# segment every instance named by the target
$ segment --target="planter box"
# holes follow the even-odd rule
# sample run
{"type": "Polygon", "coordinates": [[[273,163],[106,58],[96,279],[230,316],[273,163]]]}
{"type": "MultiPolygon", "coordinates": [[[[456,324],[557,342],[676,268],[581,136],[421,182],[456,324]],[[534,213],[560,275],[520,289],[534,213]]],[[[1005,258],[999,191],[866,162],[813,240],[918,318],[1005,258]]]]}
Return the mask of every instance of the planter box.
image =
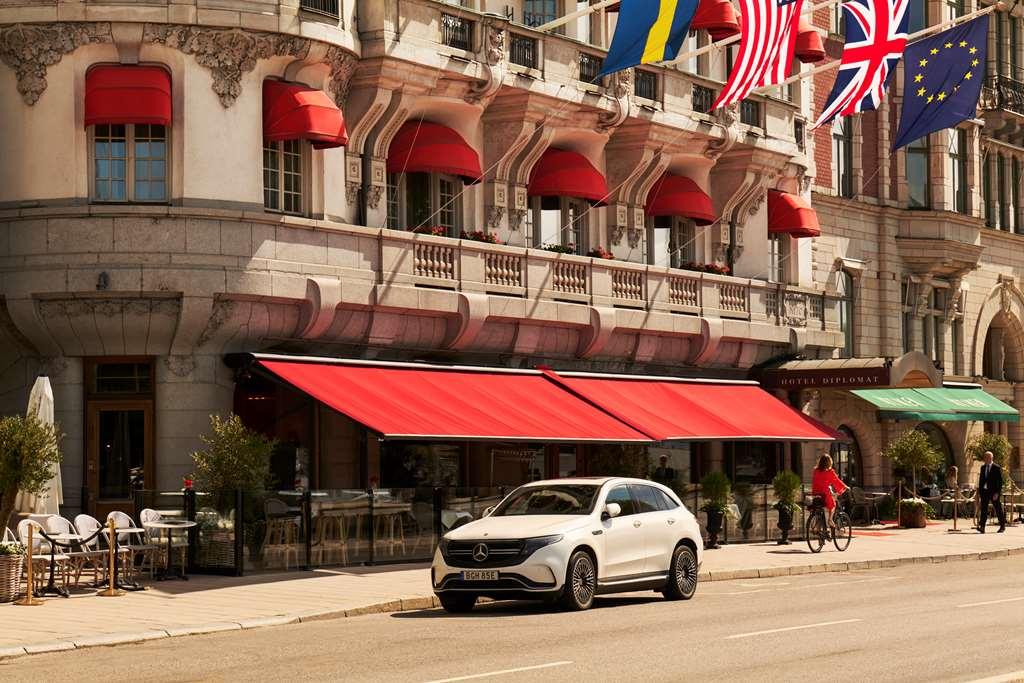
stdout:
{"type": "Polygon", "coordinates": [[[0,556],[0,603],[4,603],[13,601],[20,591],[20,580],[22,572],[24,557],[21,555],[0,556]]]}
{"type": "Polygon", "coordinates": [[[908,528],[925,528],[927,524],[926,508],[919,506],[908,506],[900,505],[900,517],[899,522],[901,527],[908,528]]]}

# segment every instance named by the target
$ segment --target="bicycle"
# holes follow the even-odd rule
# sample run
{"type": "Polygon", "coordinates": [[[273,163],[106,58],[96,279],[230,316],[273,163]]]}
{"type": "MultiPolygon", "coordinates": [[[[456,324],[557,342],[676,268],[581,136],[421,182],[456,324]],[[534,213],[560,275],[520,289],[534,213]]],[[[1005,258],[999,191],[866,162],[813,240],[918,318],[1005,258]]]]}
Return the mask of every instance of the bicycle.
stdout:
{"type": "Polygon", "coordinates": [[[834,528],[829,530],[827,522],[823,497],[819,495],[814,495],[808,507],[810,514],[807,521],[806,533],[807,543],[812,553],[819,553],[829,539],[830,531],[833,543],[838,551],[845,551],[849,546],[852,539],[852,521],[845,509],[845,498],[837,498],[837,506],[833,516],[834,528]]]}

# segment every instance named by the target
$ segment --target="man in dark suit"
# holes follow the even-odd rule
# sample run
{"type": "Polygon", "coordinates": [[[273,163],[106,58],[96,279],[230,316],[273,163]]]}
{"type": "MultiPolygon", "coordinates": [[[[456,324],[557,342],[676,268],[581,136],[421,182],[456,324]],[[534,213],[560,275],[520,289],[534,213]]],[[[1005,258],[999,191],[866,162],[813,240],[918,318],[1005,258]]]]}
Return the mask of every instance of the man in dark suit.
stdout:
{"type": "Polygon", "coordinates": [[[982,465],[978,489],[981,508],[980,509],[979,532],[984,534],[988,513],[988,508],[990,501],[994,509],[1000,525],[998,530],[999,534],[1005,531],[1005,515],[1000,499],[1003,483],[1001,468],[993,462],[993,455],[992,451],[985,451],[984,456],[984,464],[982,465]]]}

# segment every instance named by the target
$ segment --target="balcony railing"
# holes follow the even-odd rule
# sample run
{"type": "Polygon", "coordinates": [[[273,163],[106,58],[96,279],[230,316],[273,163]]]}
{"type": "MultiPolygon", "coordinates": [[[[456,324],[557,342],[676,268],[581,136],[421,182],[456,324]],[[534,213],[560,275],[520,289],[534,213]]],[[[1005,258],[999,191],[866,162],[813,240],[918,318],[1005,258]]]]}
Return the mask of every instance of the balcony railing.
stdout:
{"type": "Polygon", "coordinates": [[[634,85],[636,97],[643,98],[649,100],[656,100],[658,96],[658,74],[653,72],[642,70],[635,70],[635,81],[634,85]]]}
{"type": "Polygon", "coordinates": [[[300,0],[300,6],[302,10],[313,12],[334,18],[340,18],[339,7],[339,0],[300,0]]]}
{"type": "Polygon", "coordinates": [[[537,39],[528,36],[513,33],[510,34],[509,53],[509,61],[513,64],[533,69],[538,69],[538,60],[537,39]]]}
{"type": "Polygon", "coordinates": [[[701,113],[709,113],[714,102],[715,96],[714,90],[708,87],[698,84],[693,84],[692,96],[693,102],[692,107],[694,112],[701,113]]]}
{"type": "Polygon", "coordinates": [[[598,80],[598,76],[603,66],[603,58],[584,52],[579,52],[579,80],[588,83],[597,84],[598,80]]]}
{"type": "Polygon", "coordinates": [[[1024,115],[1024,81],[1016,79],[1006,75],[992,74],[987,77],[981,99],[982,108],[989,111],[1004,110],[1017,114],[1024,115]]]}
{"type": "Polygon", "coordinates": [[[442,13],[441,18],[442,40],[443,44],[449,47],[461,50],[468,51],[472,51],[473,27],[474,22],[459,16],[442,13]]]}

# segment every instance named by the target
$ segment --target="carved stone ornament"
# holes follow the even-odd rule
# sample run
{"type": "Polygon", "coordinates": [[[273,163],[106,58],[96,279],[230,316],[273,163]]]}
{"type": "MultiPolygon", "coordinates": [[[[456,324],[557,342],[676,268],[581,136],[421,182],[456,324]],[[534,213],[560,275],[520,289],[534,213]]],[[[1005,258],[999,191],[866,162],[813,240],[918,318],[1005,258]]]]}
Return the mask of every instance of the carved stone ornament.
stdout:
{"type": "Polygon", "coordinates": [[[358,194],[361,187],[361,182],[348,180],[350,181],[346,181],[346,197],[347,201],[350,205],[354,205],[358,199],[358,194]]]}
{"type": "Polygon", "coordinates": [[[1012,302],[1012,293],[1011,291],[1012,283],[1004,281],[1000,287],[1000,309],[1003,314],[1008,314],[1011,312],[1012,302]]]}
{"type": "Polygon", "coordinates": [[[794,293],[786,293],[784,299],[784,307],[783,316],[785,325],[798,327],[806,325],[808,316],[808,306],[806,296],[802,294],[794,293]]]}
{"type": "Polygon", "coordinates": [[[44,357],[40,359],[40,373],[47,376],[52,379],[59,379],[66,371],[68,367],[68,363],[65,357],[61,356],[54,356],[50,357],[44,357]]]}
{"type": "Polygon", "coordinates": [[[503,23],[491,18],[485,18],[483,23],[484,29],[484,38],[480,57],[484,68],[484,76],[482,80],[472,86],[465,99],[470,103],[475,104],[494,96],[502,85],[507,66],[505,59],[506,30],[503,23]]]}
{"type": "Polygon", "coordinates": [[[146,24],[143,42],[163,44],[194,57],[199,64],[211,71],[213,78],[212,88],[225,108],[232,106],[241,92],[241,78],[243,74],[253,70],[258,60],[279,56],[304,58],[309,51],[310,43],[308,39],[287,35],[229,29],[217,29],[180,25],[146,24]]]}
{"type": "Polygon", "coordinates": [[[717,140],[709,141],[703,153],[705,157],[714,160],[719,158],[733,146],[738,136],[736,128],[738,117],[739,104],[735,103],[716,109],[713,115],[715,122],[722,130],[722,137],[717,140]]]}
{"type": "Polygon", "coordinates": [[[636,227],[632,227],[627,232],[627,241],[630,248],[635,250],[639,247],[643,234],[643,230],[636,227]]]}
{"type": "Polygon", "coordinates": [[[527,211],[527,209],[516,208],[509,211],[509,227],[511,231],[519,231],[525,222],[527,211]]]}
{"type": "Polygon", "coordinates": [[[616,246],[620,244],[626,232],[626,226],[619,224],[611,226],[610,239],[610,246],[616,246]]]}
{"type": "Polygon", "coordinates": [[[608,95],[614,100],[614,111],[601,113],[598,119],[598,132],[604,133],[613,130],[622,124],[629,115],[631,103],[630,96],[634,90],[633,83],[633,69],[625,69],[614,74],[609,78],[608,95]]]}
{"type": "Polygon", "coordinates": [[[359,60],[350,52],[336,46],[331,46],[328,51],[323,61],[330,67],[330,89],[334,96],[335,103],[340,109],[344,109],[351,87],[352,78],[355,72],[359,60]]]}
{"type": "Polygon", "coordinates": [[[0,59],[16,73],[18,91],[27,105],[34,105],[47,87],[47,67],[59,63],[64,55],[72,53],[79,47],[92,43],[111,43],[112,39],[109,23],[52,23],[47,25],[35,24],[22,24],[0,27],[0,59]]]}
{"type": "Polygon", "coordinates": [[[373,184],[368,186],[367,191],[366,199],[368,207],[372,209],[377,209],[379,205],[385,188],[383,185],[373,184]]]}
{"type": "Polygon", "coordinates": [[[496,229],[500,228],[505,214],[505,207],[494,205],[488,206],[487,224],[489,228],[496,229]]]}
{"type": "Polygon", "coordinates": [[[202,346],[209,342],[214,336],[234,314],[237,305],[235,301],[228,299],[217,299],[214,304],[213,311],[203,331],[197,340],[195,345],[197,348],[202,346]]]}
{"type": "Polygon", "coordinates": [[[165,360],[165,365],[169,372],[178,377],[184,378],[190,375],[194,370],[196,366],[194,358],[188,355],[170,355],[165,360]]]}

